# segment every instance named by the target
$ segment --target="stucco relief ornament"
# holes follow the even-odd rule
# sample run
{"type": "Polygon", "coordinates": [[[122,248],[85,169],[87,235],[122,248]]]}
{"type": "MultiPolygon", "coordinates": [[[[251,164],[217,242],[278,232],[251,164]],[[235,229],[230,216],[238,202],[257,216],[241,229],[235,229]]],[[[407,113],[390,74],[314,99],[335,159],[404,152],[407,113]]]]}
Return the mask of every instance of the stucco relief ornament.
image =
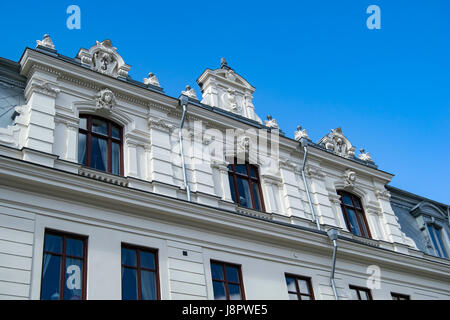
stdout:
{"type": "Polygon", "coordinates": [[[271,115],[268,115],[267,118],[268,119],[264,122],[265,126],[276,129],[280,129],[279,128],[278,124],[275,118],[274,120],[271,115]]]}
{"type": "Polygon", "coordinates": [[[295,135],[294,137],[296,141],[298,141],[303,138],[309,139],[309,137],[306,131],[306,129],[302,129],[302,127],[301,126],[297,126],[297,131],[295,131],[295,135]]]}
{"type": "Polygon", "coordinates": [[[326,149],[340,156],[348,158],[353,158],[355,155],[355,147],[353,147],[347,138],[343,135],[341,127],[335,128],[337,129],[332,129],[330,133],[322,138],[319,142],[319,144],[323,145],[326,149]]]}
{"type": "Polygon", "coordinates": [[[360,160],[373,162],[373,161],[369,153],[370,152],[366,152],[365,154],[365,149],[361,148],[360,151],[360,155],[359,153],[358,157],[360,160]]]}
{"type": "Polygon", "coordinates": [[[116,102],[115,96],[113,92],[111,90],[107,89],[102,89],[104,90],[99,91],[96,96],[96,105],[97,109],[109,111],[111,111],[116,102]]]}
{"type": "Polygon", "coordinates": [[[250,141],[251,139],[247,136],[243,136],[238,139],[238,145],[237,145],[240,151],[248,152],[250,147],[250,141]]]}
{"type": "Polygon", "coordinates": [[[149,72],[151,73],[148,74],[148,78],[144,78],[144,84],[148,85],[152,85],[155,86],[160,87],[160,84],[157,78],[154,74],[154,73],[149,72]]]}
{"type": "Polygon", "coordinates": [[[238,113],[242,112],[241,111],[241,107],[239,106],[238,105],[236,99],[235,90],[228,88],[226,92],[222,95],[222,99],[224,103],[224,105],[228,106],[228,109],[233,112],[238,113]]]}
{"type": "Polygon", "coordinates": [[[185,95],[193,99],[199,100],[198,99],[196,95],[195,90],[188,85],[184,88],[186,89],[180,93],[184,95],[185,95]]]}
{"type": "Polygon", "coordinates": [[[353,188],[356,180],[356,173],[353,171],[349,169],[347,169],[344,174],[344,187],[349,188],[353,188]]]}
{"type": "Polygon", "coordinates": [[[52,49],[54,50],[55,46],[54,46],[52,41],[49,35],[47,34],[45,34],[42,40],[36,40],[37,46],[41,46],[52,49]]]}

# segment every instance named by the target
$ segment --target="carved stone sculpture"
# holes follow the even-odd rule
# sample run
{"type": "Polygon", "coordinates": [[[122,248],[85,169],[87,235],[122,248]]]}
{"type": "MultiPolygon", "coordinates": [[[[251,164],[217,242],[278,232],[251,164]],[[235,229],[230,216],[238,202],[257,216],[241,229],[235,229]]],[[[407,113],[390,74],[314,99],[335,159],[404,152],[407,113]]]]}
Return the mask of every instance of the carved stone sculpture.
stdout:
{"type": "Polygon", "coordinates": [[[344,174],[344,186],[348,188],[348,187],[353,188],[356,180],[356,173],[353,171],[349,169],[347,169],[344,174]]]}
{"type": "Polygon", "coordinates": [[[36,39],[37,47],[40,46],[46,47],[54,50],[55,46],[54,46],[52,41],[49,35],[47,34],[45,34],[42,40],[37,40],[36,39]]]}
{"type": "Polygon", "coordinates": [[[302,138],[310,139],[306,131],[306,129],[302,129],[302,127],[300,126],[298,126],[294,137],[296,141],[298,141],[302,138]]]}
{"type": "Polygon", "coordinates": [[[360,149],[360,154],[358,156],[359,159],[361,160],[373,162],[373,161],[369,153],[370,152],[365,152],[365,149],[361,148],[363,149],[360,149]]]}
{"type": "Polygon", "coordinates": [[[275,118],[274,120],[270,114],[269,116],[268,114],[267,119],[264,124],[265,124],[265,126],[276,129],[280,129],[279,128],[278,124],[275,118]]]}
{"type": "Polygon", "coordinates": [[[183,94],[189,97],[197,100],[197,96],[196,95],[195,90],[188,85],[185,88],[185,90],[181,92],[183,94]]]}
{"type": "Polygon", "coordinates": [[[102,89],[104,90],[99,91],[96,96],[96,105],[97,109],[108,111],[111,111],[116,102],[115,96],[113,92],[111,90],[107,89],[102,89]]]}
{"type": "Polygon", "coordinates": [[[154,73],[150,72],[148,75],[148,78],[144,78],[144,84],[149,85],[151,85],[155,86],[160,87],[160,84],[157,78],[154,74],[154,73]]]}

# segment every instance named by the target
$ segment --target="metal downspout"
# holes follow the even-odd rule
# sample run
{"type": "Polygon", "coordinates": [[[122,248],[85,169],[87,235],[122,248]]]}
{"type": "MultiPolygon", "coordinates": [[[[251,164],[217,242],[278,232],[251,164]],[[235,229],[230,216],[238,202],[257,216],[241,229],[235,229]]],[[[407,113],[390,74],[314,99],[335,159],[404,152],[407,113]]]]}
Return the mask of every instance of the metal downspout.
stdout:
{"type": "Polygon", "coordinates": [[[335,274],[336,256],[337,251],[338,247],[337,242],[338,234],[338,230],[336,229],[329,229],[327,233],[329,237],[333,242],[333,252],[332,265],[332,269],[330,277],[330,281],[333,291],[335,298],[335,300],[339,300],[334,277],[335,274]]]}
{"type": "Polygon", "coordinates": [[[182,168],[183,172],[184,184],[187,194],[187,199],[189,202],[191,201],[190,188],[188,183],[186,167],[185,162],[185,158],[183,146],[183,142],[182,131],[184,124],[186,116],[188,100],[188,97],[184,95],[181,95],[180,100],[183,110],[182,117],[179,130],[179,134],[180,152],[182,168]]]}
{"type": "Polygon", "coordinates": [[[318,230],[321,230],[320,224],[318,219],[315,213],[314,207],[311,199],[309,187],[306,178],[305,171],[306,159],[307,161],[308,147],[307,149],[308,142],[305,138],[301,138],[300,141],[304,151],[304,155],[302,168],[301,172],[306,191],[307,197],[312,215],[313,219],[315,222],[318,230]]]}

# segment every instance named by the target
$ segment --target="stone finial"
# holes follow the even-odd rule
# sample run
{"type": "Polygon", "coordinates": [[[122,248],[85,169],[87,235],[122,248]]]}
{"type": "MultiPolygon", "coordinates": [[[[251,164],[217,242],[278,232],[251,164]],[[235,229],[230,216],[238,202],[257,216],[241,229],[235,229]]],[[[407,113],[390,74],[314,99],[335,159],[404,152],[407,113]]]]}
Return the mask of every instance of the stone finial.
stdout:
{"type": "Polygon", "coordinates": [[[220,67],[222,69],[226,69],[230,70],[232,68],[230,67],[229,67],[227,62],[225,58],[223,57],[221,58],[220,67]]]}
{"type": "Polygon", "coordinates": [[[154,74],[154,73],[150,72],[148,75],[148,78],[144,78],[144,84],[149,85],[151,85],[155,86],[160,87],[160,84],[157,78],[154,74]]]}
{"type": "Polygon", "coordinates": [[[272,128],[279,129],[278,123],[277,123],[276,119],[273,119],[271,115],[268,115],[267,118],[268,119],[264,122],[265,126],[272,128]]]}
{"type": "Polygon", "coordinates": [[[295,131],[295,140],[298,141],[302,138],[310,139],[306,131],[306,129],[302,129],[301,125],[297,126],[297,131],[295,131]]]}
{"type": "Polygon", "coordinates": [[[36,40],[37,45],[36,46],[36,47],[40,46],[52,49],[54,50],[55,46],[54,46],[52,41],[49,35],[50,34],[45,34],[42,40],[36,40]]]}
{"type": "Polygon", "coordinates": [[[180,93],[184,95],[185,95],[193,99],[199,100],[198,99],[196,95],[195,90],[188,85],[184,88],[186,89],[180,93]]]}
{"type": "Polygon", "coordinates": [[[369,161],[373,162],[373,161],[369,153],[370,152],[365,152],[365,149],[363,148],[360,149],[360,154],[358,156],[359,159],[365,161],[369,161]]]}

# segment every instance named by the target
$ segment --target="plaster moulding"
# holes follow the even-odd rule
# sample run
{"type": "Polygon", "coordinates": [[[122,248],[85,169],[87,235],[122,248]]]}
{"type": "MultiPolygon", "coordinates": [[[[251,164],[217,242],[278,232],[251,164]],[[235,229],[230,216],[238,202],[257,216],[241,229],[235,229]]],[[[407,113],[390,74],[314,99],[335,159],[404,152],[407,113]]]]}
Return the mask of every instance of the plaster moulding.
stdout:
{"type": "Polygon", "coordinates": [[[88,50],[81,48],[76,57],[80,58],[82,64],[89,67],[90,69],[103,74],[117,78],[122,77],[126,78],[131,67],[125,63],[121,56],[116,52],[117,48],[112,46],[112,42],[108,39],[101,42],[97,41],[95,42],[97,43],[88,50]]]}

